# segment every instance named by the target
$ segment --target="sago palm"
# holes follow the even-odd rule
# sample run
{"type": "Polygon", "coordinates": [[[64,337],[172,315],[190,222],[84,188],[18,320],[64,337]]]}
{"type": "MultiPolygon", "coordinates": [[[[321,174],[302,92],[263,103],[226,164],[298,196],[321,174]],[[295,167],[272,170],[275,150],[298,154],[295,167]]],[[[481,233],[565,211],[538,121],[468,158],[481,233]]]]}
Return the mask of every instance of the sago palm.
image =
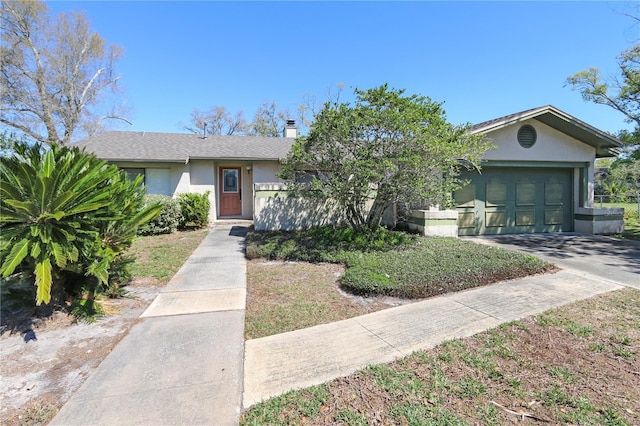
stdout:
{"type": "MultiPolygon", "coordinates": [[[[59,286],[60,271],[69,264],[78,263],[86,265],[84,272],[97,277],[99,281],[104,282],[111,256],[96,253],[108,246],[101,242],[100,231],[105,229],[107,223],[122,220],[122,214],[109,207],[112,202],[121,198],[117,192],[122,186],[113,183],[122,182],[122,173],[118,168],[76,148],[60,147],[54,144],[47,150],[38,144],[31,146],[19,144],[12,156],[0,158],[0,274],[4,277],[11,275],[22,263],[34,272],[36,288],[36,304],[51,302],[52,285],[59,286]]],[[[154,212],[146,211],[149,216],[154,212]]]]}

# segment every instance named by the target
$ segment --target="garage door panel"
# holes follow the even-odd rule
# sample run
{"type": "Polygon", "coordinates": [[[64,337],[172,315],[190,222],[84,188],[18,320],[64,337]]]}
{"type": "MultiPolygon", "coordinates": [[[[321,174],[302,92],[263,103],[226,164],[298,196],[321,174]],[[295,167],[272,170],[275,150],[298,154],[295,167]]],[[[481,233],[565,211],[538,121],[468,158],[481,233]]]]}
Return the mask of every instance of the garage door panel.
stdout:
{"type": "Polygon", "coordinates": [[[564,185],[561,183],[545,183],[544,187],[545,199],[545,205],[562,205],[563,201],[564,185]]]}
{"type": "Polygon", "coordinates": [[[561,209],[545,209],[545,225],[562,225],[564,221],[563,218],[565,212],[561,209]]]}
{"type": "Polygon", "coordinates": [[[506,205],[507,199],[507,185],[504,183],[496,182],[486,183],[486,203],[485,203],[487,207],[501,207],[506,205]]]}
{"type": "Polygon", "coordinates": [[[506,212],[502,211],[495,212],[485,212],[485,227],[503,227],[507,226],[507,216],[506,212]]]}
{"type": "Polygon", "coordinates": [[[460,212],[458,218],[458,227],[461,228],[475,228],[476,224],[475,217],[476,219],[475,212],[460,212]]]}
{"type": "Polygon", "coordinates": [[[516,212],[516,226],[536,226],[536,217],[535,210],[520,210],[516,212]]]}
{"type": "Polygon", "coordinates": [[[474,207],[476,195],[476,185],[471,183],[466,186],[455,192],[455,197],[457,204],[458,208],[469,207],[474,207]]]}
{"type": "Polygon", "coordinates": [[[531,206],[535,205],[536,197],[536,187],[535,183],[516,183],[516,206],[531,206]]]}

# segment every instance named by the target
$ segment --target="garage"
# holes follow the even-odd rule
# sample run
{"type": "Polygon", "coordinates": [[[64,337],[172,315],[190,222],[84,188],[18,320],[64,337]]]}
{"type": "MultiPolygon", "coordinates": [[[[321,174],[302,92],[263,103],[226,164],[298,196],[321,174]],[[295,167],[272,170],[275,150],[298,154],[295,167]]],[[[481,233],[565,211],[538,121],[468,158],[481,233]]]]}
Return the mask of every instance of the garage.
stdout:
{"type": "Polygon", "coordinates": [[[527,233],[560,232],[573,231],[572,187],[574,168],[541,167],[486,167],[480,172],[465,172],[461,178],[471,181],[468,185],[454,193],[458,214],[458,235],[481,235],[527,233]]]}

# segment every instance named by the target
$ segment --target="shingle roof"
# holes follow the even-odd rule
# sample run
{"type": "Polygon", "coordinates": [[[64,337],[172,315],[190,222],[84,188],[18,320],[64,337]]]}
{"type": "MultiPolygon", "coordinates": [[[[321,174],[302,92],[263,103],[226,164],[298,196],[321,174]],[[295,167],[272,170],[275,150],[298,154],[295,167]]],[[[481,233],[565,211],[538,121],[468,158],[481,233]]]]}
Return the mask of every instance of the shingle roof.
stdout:
{"type": "Polygon", "coordinates": [[[74,146],[82,147],[102,159],[112,161],[142,161],[187,162],[191,159],[277,160],[285,157],[295,141],[293,138],[273,137],[232,136],[210,135],[203,139],[202,135],[191,134],[118,131],[108,131],[85,138],[74,146]]]}
{"type": "Polygon", "coordinates": [[[621,142],[617,138],[582,121],[566,113],[551,105],[548,105],[531,109],[501,117],[473,125],[470,131],[472,133],[487,133],[520,122],[531,119],[535,119],[572,137],[596,148],[597,156],[608,156],[615,155],[615,148],[621,146],[621,142]]]}

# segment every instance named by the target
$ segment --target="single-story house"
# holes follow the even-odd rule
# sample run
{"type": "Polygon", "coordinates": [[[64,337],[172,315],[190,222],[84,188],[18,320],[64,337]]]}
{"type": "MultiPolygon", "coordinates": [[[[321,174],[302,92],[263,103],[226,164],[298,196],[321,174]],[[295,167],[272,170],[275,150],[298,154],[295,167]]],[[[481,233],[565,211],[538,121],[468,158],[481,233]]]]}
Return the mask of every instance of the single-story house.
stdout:
{"type": "MultiPolygon", "coordinates": [[[[412,227],[427,234],[450,235],[474,235],[510,233],[557,232],[614,233],[622,230],[622,209],[593,209],[593,199],[595,159],[614,155],[620,143],[616,138],[552,106],[543,106],[474,125],[470,132],[485,134],[497,148],[486,153],[481,172],[469,171],[462,175],[471,183],[454,194],[457,205],[456,211],[416,211],[411,220],[412,227]]],[[[181,192],[209,192],[212,208],[210,217],[213,221],[238,218],[253,220],[257,229],[292,229],[331,222],[340,212],[327,212],[324,208],[282,196],[284,184],[276,175],[280,160],[286,156],[297,135],[294,121],[288,121],[282,137],[260,137],[109,131],[89,137],[78,144],[99,157],[115,164],[132,174],[143,174],[148,192],[175,196],[181,192]]]]}

